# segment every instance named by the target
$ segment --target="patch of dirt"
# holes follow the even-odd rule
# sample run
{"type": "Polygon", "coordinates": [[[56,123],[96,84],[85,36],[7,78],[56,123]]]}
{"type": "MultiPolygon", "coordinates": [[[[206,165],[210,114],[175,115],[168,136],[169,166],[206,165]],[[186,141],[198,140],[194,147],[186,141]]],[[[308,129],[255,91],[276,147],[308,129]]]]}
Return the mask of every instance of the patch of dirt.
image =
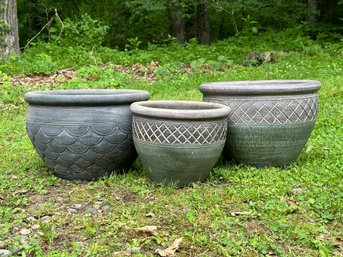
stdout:
{"type": "Polygon", "coordinates": [[[112,66],[115,71],[124,72],[132,75],[137,79],[145,78],[148,82],[155,82],[156,80],[155,71],[159,64],[157,61],[152,61],[149,65],[145,65],[138,63],[131,65],[132,66],[114,65],[112,66]]]}
{"type": "MultiPolygon", "coordinates": [[[[21,85],[25,87],[39,87],[45,85],[52,86],[58,83],[64,83],[68,81],[76,78],[76,70],[72,69],[65,69],[54,72],[50,75],[30,74],[26,76],[13,76],[11,80],[14,87],[21,85]]],[[[110,69],[116,72],[125,73],[131,75],[135,79],[144,79],[148,82],[152,83],[158,80],[155,74],[156,69],[161,65],[156,61],[151,61],[151,64],[146,64],[136,63],[128,66],[124,65],[116,64],[108,64],[100,66],[101,69],[110,69]]],[[[192,68],[189,64],[184,64],[176,73],[183,73],[188,74],[196,72],[207,72],[213,69],[210,64],[204,64],[196,68],[192,68]]],[[[224,71],[229,67],[221,67],[218,71],[224,71]]]]}
{"type": "Polygon", "coordinates": [[[61,70],[54,73],[48,76],[46,75],[31,74],[24,77],[22,76],[14,76],[12,79],[13,86],[21,85],[26,86],[35,86],[37,87],[45,85],[53,85],[57,83],[63,83],[69,80],[71,80],[75,78],[76,71],[71,69],[64,69],[66,70],[61,70]]]}
{"type": "Polygon", "coordinates": [[[261,225],[256,223],[257,222],[251,221],[250,221],[246,223],[246,228],[249,235],[251,235],[256,231],[257,231],[266,235],[270,235],[271,234],[270,231],[269,231],[261,225]]]}

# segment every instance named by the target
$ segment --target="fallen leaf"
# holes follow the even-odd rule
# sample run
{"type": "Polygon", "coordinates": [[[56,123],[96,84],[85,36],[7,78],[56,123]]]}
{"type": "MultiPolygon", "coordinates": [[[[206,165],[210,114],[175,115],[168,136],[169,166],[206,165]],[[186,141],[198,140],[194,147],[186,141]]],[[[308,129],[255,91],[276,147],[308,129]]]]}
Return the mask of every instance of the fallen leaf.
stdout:
{"type": "Polygon", "coordinates": [[[16,192],[12,193],[13,196],[22,195],[26,194],[28,191],[29,190],[23,189],[22,190],[14,191],[16,192]]]}
{"type": "Polygon", "coordinates": [[[287,203],[289,205],[290,209],[286,211],[288,212],[286,213],[293,213],[299,210],[300,208],[294,201],[290,200],[288,200],[287,203]]]}
{"type": "Polygon", "coordinates": [[[310,145],[306,148],[305,152],[307,153],[311,152],[314,148],[312,145],[310,145]]]}
{"type": "Polygon", "coordinates": [[[231,214],[230,212],[231,216],[247,215],[251,215],[252,213],[253,212],[245,211],[239,211],[235,212],[231,212],[231,214]]]}
{"type": "Polygon", "coordinates": [[[334,245],[340,248],[343,248],[343,239],[341,238],[335,238],[334,241],[334,245]]]}
{"type": "Polygon", "coordinates": [[[153,235],[157,235],[157,226],[143,226],[145,227],[137,228],[134,230],[139,234],[153,235]]]}
{"type": "Polygon", "coordinates": [[[294,201],[290,200],[288,200],[287,203],[291,208],[295,209],[299,209],[299,207],[294,201]]]}
{"type": "Polygon", "coordinates": [[[171,256],[175,256],[175,252],[179,249],[179,246],[183,239],[184,238],[178,238],[167,248],[163,250],[159,249],[156,250],[156,254],[157,252],[160,256],[165,257],[171,256]]]}

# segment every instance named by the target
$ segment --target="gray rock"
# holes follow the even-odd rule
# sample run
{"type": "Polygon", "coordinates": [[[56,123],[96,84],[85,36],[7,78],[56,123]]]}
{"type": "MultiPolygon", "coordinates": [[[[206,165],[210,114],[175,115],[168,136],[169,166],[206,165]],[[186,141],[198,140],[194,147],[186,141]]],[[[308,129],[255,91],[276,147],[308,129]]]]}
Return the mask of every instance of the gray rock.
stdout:
{"type": "Polygon", "coordinates": [[[86,209],[85,212],[92,213],[92,214],[96,214],[97,212],[98,211],[94,208],[90,207],[86,209]]]}
{"type": "Polygon", "coordinates": [[[76,209],[72,208],[67,208],[68,213],[75,213],[78,211],[76,209]]]}
{"type": "Polygon", "coordinates": [[[0,249],[3,249],[7,247],[7,243],[4,241],[0,240],[0,249]]]}
{"type": "Polygon", "coordinates": [[[43,223],[48,223],[51,219],[51,217],[49,216],[44,216],[39,220],[43,223]]]}
{"type": "Polygon", "coordinates": [[[35,218],[31,216],[26,219],[26,220],[31,223],[37,220],[35,219],[37,218],[35,218]]]}
{"type": "Polygon", "coordinates": [[[141,249],[141,247],[131,247],[133,248],[129,248],[125,251],[132,253],[135,253],[140,251],[141,249]]]}
{"type": "Polygon", "coordinates": [[[77,210],[81,209],[82,205],[80,204],[75,204],[74,203],[73,208],[77,210]]]}
{"type": "Polygon", "coordinates": [[[29,240],[28,236],[24,235],[21,235],[19,238],[19,240],[20,244],[24,245],[28,245],[29,244],[29,240]]]}
{"type": "Polygon", "coordinates": [[[31,233],[32,232],[28,229],[24,228],[22,229],[18,232],[22,235],[27,235],[31,233]]]}
{"type": "Polygon", "coordinates": [[[11,251],[4,249],[0,249],[0,257],[6,257],[11,255],[12,254],[11,251]]]}

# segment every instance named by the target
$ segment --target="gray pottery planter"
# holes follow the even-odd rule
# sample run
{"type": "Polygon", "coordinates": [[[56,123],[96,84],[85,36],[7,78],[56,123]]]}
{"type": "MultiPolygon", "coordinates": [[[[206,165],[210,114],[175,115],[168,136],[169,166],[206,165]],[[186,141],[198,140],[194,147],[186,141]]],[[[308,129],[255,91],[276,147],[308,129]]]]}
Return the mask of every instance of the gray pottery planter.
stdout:
{"type": "Polygon", "coordinates": [[[132,114],[129,107],[132,102],[149,99],[149,92],[137,90],[57,90],[55,91],[38,91],[26,93],[25,99],[29,104],[26,116],[26,126],[29,137],[39,155],[56,176],[67,179],[93,180],[111,172],[122,172],[128,170],[136,157],[132,136],[132,114]]]}
{"type": "Polygon", "coordinates": [[[220,156],[225,144],[227,125],[227,117],[229,113],[229,108],[218,104],[197,102],[179,101],[145,101],[131,104],[131,109],[133,113],[133,138],[136,149],[144,167],[148,172],[152,180],[160,184],[172,183],[179,187],[186,186],[193,182],[205,180],[220,156]]]}
{"type": "Polygon", "coordinates": [[[231,111],[228,120],[228,132],[227,141],[224,153],[228,159],[232,159],[237,162],[248,164],[258,167],[267,166],[283,166],[288,165],[294,161],[299,155],[307,141],[313,129],[316,120],[318,105],[318,99],[317,92],[320,88],[320,83],[317,81],[305,80],[272,80],[268,81],[251,81],[221,82],[207,83],[200,86],[200,90],[203,94],[204,101],[209,102],[220,103],[230,107],[231,111]]]}

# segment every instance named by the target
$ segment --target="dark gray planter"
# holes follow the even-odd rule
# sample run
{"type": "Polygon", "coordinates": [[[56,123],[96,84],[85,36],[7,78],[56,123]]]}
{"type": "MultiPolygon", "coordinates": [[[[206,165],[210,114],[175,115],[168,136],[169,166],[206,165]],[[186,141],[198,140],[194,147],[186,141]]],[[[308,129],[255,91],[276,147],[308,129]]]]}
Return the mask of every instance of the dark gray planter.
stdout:
{"type": "Polygon", "coordinates": [[[314,126],[316,120],[318,105],[318,99],[317,92],[320,88],[319,81],[303,80],[268,80],[266,81],[251,81],[221,82],[207,83],[200,86],[200,90],[203,94],[203,100],[207,102],[221,103],[231,108],[231,112],[228,119],[228,133],[226,146],[224,152],[228,159],[232,159],[237,162],[248,164],[258,167],[267,166],[283,166],[288,165],[294,161],[298,156],[309,138],[314,126]]]}
{"type": "Polygon", "coordinates": [[[148,172],[152,180],[159,183],[172,183],[179,187],[186,186],[193,182],[205,180],[220,156],[225,144],[227,124],[227,117],[230,109],[222,105],[216,104],[198,102],[178,101],[145,101],[131,104],[131,109],[133,113],[133,138],[136,149],[144,167],[148,172]]]}
{"type": "Polygon", "coordinates": [[[24,98],[29,104],[26,117],[26,126],[29,137],[39,155],[56,176],[67,179],[93,180],[111,172],[123,172],[129,169],[136,157],[135,151],[132,139],[132,114],[129,107],[132,102],[149,99],[149,92],[138,90],[57,90],[53,91],[38,91],[26,93],[24,98]]]}

